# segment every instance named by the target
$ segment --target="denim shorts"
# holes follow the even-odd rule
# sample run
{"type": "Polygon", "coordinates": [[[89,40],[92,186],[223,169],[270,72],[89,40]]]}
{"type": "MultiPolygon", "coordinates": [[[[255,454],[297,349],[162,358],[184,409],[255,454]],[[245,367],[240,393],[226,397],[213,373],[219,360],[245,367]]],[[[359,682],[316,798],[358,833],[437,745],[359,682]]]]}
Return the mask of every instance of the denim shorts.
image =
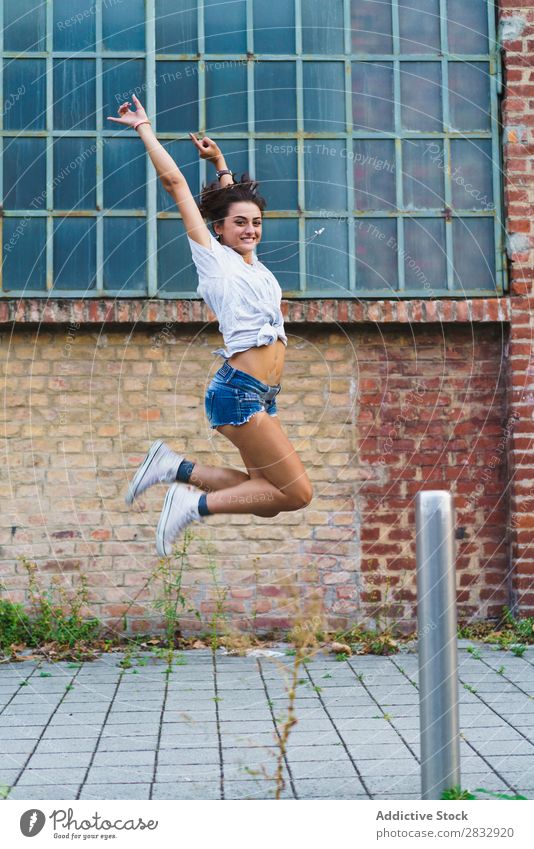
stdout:
{"type": "Polygon", "coordinates": [[[264,411],[272,416],[277,415],[275,396],[281,391],[281,384],[271,386],[263,383],[247,373],[232,367],[226,361],[215,374],[206,391],[205,398],[205,411],[212,429],[225,424],[239,425],[245,423],[256,413],[264,411]]]}

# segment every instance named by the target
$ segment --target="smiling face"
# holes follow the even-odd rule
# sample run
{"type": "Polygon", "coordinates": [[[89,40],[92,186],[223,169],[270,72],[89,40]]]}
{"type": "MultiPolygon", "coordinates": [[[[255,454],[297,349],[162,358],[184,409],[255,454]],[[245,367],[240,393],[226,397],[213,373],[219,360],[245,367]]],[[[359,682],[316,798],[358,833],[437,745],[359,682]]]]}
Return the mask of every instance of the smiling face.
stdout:
{"type": "Polygon", "coordinates": [[[221,222],[214,223],[215,232],[221,236],[220,243],[231,247],[243,256],[246,261],[251,262],[251,253],[259,242],[262,234],[262,216],[261,211],[255,202],[248,201],[239,201],[233,203],[229,206],[226,218],[221,222]]]}

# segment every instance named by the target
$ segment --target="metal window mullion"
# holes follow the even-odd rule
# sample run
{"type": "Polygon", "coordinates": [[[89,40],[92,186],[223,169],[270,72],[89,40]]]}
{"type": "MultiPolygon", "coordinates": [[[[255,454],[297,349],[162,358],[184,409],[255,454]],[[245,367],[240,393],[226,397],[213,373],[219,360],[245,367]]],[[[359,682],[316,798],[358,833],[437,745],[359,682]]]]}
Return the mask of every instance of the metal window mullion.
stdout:
{"type": "Polygon", "coordinates": [[[255,88],[254,59],[249,58],[254,55],[253,26],[253,0],[246,0],[247,51],[248,58],[246,67],[247,81],[247,117],[248,139],[248,154],[249,172],[252,176],[257,178],[256,171],[255,115],[255,88]]]}
{"type": "Polygon", "coordinates": [[[46,289],[48,293],[54,287],[53,249],[54,231],[53,206],[53,140],[52,133],[54,126],[54,114],[53,109],[54,103],[53,80],[53,10],[52,3],[48,3],[46,11],[46,147],[46,274],[46,289]]]}
{"type": "Polygon", "coordinates": [[[506,276],[507,268],[504,241],[504,226],[502,218],[501,175],[501,149],[499,133],[499,122],[498,118],[499,104],[500,66],[499,46],[496,42],[495,13],[494,0],[488,0],[488,31],[490,50],[490,63],[491,61],[491,51],[494,51],[496,74],[490,74],[490,111],[492,147],[492,178],[494,209],[494,235],[496,284],[497,294],[503,294],[506,288],[506,276]]]}
{"type": "Polygon", "coordinates": [[[298,192],[298,209],[299,213],[298,226],[299,254],[299,290],[303,293],[306,289],[306,221],[303,212],[306,208],[305,197],[305,182],[303,134],[304,130],[303,99],[302,37],[301,0],[295,0],[295,32],[296,74],[296,107],[297,129],[297,170],[298,192]]]}
{"type": "MultiPolygon", "coordinates": [[[[397,210],[403,209],[402,162],[401,154],[402,124],[400,75],[400,34],[398,0],[392,0],[393,71],[394,103],[394,126],[395,130],[394,147],[396,179],[396,204],[397,210]]],[[[397,226],[396,233],[398,292],[403,292],[405,287],[404,240],[404,215],[397,214],[396,219],[397,226]]]]}
{"type": "MultiPolygon", "coordinates": [[[[444,166],[444,192],[446,209],[450,210],[452,202],[450,132],[450,107],[448,73],[448,57],[449,53],[448,40],[448,19],[447,0],[440,0],[440,27],[441,49],[443,57],[441,61],[442,77],[442,96],[444,133],[443,142],[444,166]]],[[[447,290],[454,291],[454,253],[453,230],[453,220],[451,215],[446,215],[445,220],[446,252],[447,284],[447,290]]]]}
{"type": "Polygon", "coordinates": [[[102,106],[103,100],[102,88],[103,84],[102,41],[102,0],[96,0],[95,13],[95,27],[96,49],[95,65],[96,69],[96,95],[95,99],[96,107],[96,209],[96,290],[99,294],[103,295],[103,263],[104,259],[103,236],[103,168],[102,106]]]}
{"type": "Polygon", "coordinates": [[[348,270],[349,274],[348,285],[349,292],[354,292],[356,287],[355,227],[355,221],[354,212],[355,208],[354,185],[354,163],[351,155],[354,147],[352,138],[353,128],[352,105],[352,71],[351,52],[352,48],[351,21],[351,7],[350,0],[344,0],[344,7],[345,89],[346,130],[347,202],[347,228],[346,232],[348,243],[348,270]]]}
{"type": "MultiPolygon", "coordinates": [[[[199,96],[198,113],[199,129],[203,136],[207,132],[206,127],[207,116],[206,107],[206,75],[205,40],[204,17],[204,0],[198,0],[197,15],[197,33],[199,54],[201,58],[197,59],[198,65],[198,92],[199,96]]],[[[207,161],[203,159],[199,159],[199,175],[200,185],[207,184],[207,161]]]]}
{"type": "MultiPolygon", "coordinates": [[[[157,271],[157,184],[158,178],[155,169],[151,168],[147,171],[150,176],[147,180],[146,211],[146,241],[147,253],[146,270],[148,297],[156,297],[158,288],[157,271]]],[[[145,36],[146,40],[145,73],[145,80],[147,95],[147,113],[151,118],[154,133],[157,133],[156,96],[155,25],[155,0],[146,0],[146,25],[145,36]],[[154,84],[147,84],[150,79],[154,84]]],[[[148,168],[148,154],[145,154],[145,168],[148,168]]]]}

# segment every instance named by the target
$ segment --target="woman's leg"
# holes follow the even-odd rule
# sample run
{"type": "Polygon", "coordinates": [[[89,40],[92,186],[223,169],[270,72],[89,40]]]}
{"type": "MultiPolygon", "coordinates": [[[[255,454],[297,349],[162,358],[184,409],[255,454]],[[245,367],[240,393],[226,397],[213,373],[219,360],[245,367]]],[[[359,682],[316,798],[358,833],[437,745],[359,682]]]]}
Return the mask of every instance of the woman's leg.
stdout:
{"type": "Polygon", "coordinates": [[[249,479],[209,494],[206,501],[209,513],[250,513],[264,517],[275,516],[280,512],[301,509],[309,504],[313,496],[312,486],[301,461],[282,428],[278,418],[262,411],[240,426],[225,425],[218,428],[238,449],[249,472],[249,479]]]}
{"type": "Polygon", "coordinates": [[[194,465],[191,475],[188,482],[189,483],[207,492],[211,492],[230,487],[236,486],[250,480],[249,475],[243,472],[229,468],[198,464],[193,461],[194,465]]]}

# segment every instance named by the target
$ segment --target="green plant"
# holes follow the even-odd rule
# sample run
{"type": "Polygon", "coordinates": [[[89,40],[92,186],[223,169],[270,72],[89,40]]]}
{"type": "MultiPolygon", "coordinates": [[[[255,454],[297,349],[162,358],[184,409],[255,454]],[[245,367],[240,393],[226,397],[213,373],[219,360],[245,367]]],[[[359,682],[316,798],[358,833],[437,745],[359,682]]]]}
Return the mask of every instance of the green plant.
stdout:
{"type": "Polygon", "coordinates": [[[84,575],[80,576],[80,587],[70,597],[57,576],[51,580],[51,589],[43,590],[37,581],[37,565],[22,556],[22,564],[28,573],[28,589],[35,616],[32,620],[32,646],[45,642],[55,642],[72,648],[79,641],[89,641],[95,638],[100,630],[100,623],[96,618],[82,619],[80,613],[81,609],[88,601],[87,579],[84,575]]]}
{"type": "Polygon", "coordinates": [[[186,528],[180,543],[174,547],[172,556],[161,558],[152,573],[150,583],[159,581],[161,585],[162,597],[157,599],[154,603],[155,610],[163,611],[165,627],[165,634],[168,666],[167,671],[171,673],[175,649],[181,645],[182,641],[179,614],[184,612],[191,613],[200,619],[200,613],[188,603],[182,589],[184,574],[188,561],[188,550],[193,538],[193,534],[190,528],[186,528]]]}
{"type": "Polygon", "coordinates": [[[467,651],[472,655],[474,659],[480,660],[481,658],[480,649],[477,647],[469,646],[468,648],[467,646],[467,651]]]}
{"type": "Polygon", "coordinates": [[[464,688],[473,694],[477,694],[477,691],[472,685],[465,683],[463,685],[464,688]]]}
{"type": "Polygon", "coordinates": [[[11,645],[19,643],[25,643],[31,633],[31,628],[29,618],[22,605],[1,598],[0,603],[0,648],[3,650],[9,649],[11,645]]]}
{"type": "Polygon", "coordinates": [[[527,648],[527,646],[522,644],[514,644],[509,647],[511,651],[515,656],[522,657],[525,652],[527,648]]]}
{"type": "Polygon", "coordinates": [[[462,789],[458,784],[454,786],[444,790],[441,797],[442,800],[475,800],[489,796],[492,798],[504,800],[526,800],[526,797],[518,794],[514,795],[509,795],[501,793],[498,793],[481,788],[477,788],[472,791],[466,789],[462,789]],[[485,794],[481,797],[474,795],[478,793],[485,794]]]}

